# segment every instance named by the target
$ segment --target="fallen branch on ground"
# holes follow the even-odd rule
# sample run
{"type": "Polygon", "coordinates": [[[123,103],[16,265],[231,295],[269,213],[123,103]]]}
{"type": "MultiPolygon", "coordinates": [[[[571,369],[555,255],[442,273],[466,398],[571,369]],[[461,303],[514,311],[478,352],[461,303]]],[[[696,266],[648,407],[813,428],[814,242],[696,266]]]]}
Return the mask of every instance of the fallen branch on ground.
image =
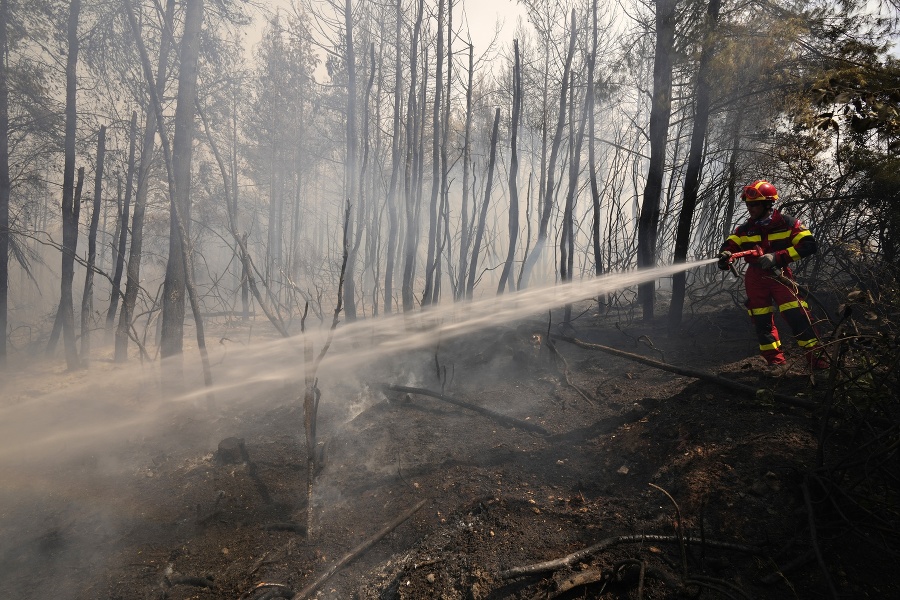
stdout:
{"type": "Polygon", "coordinates": [[[292,597],[292,600],[302,600],[310,596],[333,575],[339,570],[363,554],[376,543],[387,535],[408,519],[426,504],[427,499],[423,499],[402,514],[369,539],[365,541],[342,558],[325,572],[292,597]]]}
{"type": "MultiPolygon", "coordinates": [[[[590,343],[574,338],[554,334],[553,338],[571,343],[582,348],[600,351],[643,364],[680,375],[711,382],[726,388],[753,396],[757,394],[757,388],[719,377],[704,372],[672,365],[606,346],[590,343]]],[[[819,407],[818,403],[786,395],[772,392],[771,397],[776,402],[809,410],[814,410],[819,407]]]]}
{"type": "Polygon", "coordinates": [[[412,394],[423,395],[435,398],[476,412],[506,425],[539,433],[543,435],[549,435],[548,431],[539,425],[526,421],[512,417],[469,403],[452,398],[443,394],[426,389],[386,384],[382,384],[383,390],[412,394]]]}
{"type": "Polygon", "coordinates": [[[498,574],[500,579],[510,579],[522,576],[539,574],[558,570],[569,567],[608,548],[621,544],[650,542],[667,543],[684,543],[688,545],[702,545],[708,547],[737,551],[757,555],[763,555],[762,550],[755,547],[720,541],[684,538],[680,541],[678,536],[672,535],[644,534],[634,534],[614,537],[605,539],[593,545],[560,558],[524,566],[511,568],[498,574]]]}

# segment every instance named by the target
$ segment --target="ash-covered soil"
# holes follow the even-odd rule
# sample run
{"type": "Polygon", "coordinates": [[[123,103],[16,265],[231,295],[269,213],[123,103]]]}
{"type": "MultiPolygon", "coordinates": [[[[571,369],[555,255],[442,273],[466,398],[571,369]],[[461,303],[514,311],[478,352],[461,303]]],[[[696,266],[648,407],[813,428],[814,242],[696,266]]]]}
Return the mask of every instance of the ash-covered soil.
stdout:
{"type": "MultiPolygon", "coordinates": [[[[5,486],[0,523],[0,596],[7,598],[138,599],[299,598],[312,583],[322,581],[307,597],[346,599],[441,598],[445,599],[582,598],[829,598],[828,580],[840,597],[898,597],[900,585],[890,574],[894,560],[855,538],[811,538],[802,475],[815,463],[820,423],[816,412],[773,402],[767,393],[747,394],[562,341],[547,346],[548,323],[534,320],[436,344],[435,348],[392,357],[329,382],[323,374],[318,433],[322,463],[316,478],[311,531],[307,532],[306,469],[302,382],[279,382],[255,397],[210,412],[198,401],[165,413],[162,426],[73,463],[62,449],[56,467],[34,471],[27,503],[15,497],[17,486],[5,486]],[[431,396],[386,390],[385,385],[424,388],[509,418],[503,419],[431,396]],[[399,524],[395,520],[421,502],[423,506],[399,524]],[[230,455],[217,447],[233,437],[230,455]],[[544,570],[528,566],[561,559],[544,570]]],[[[798,369],[778,381],[762,377],[751,326],[733,305],[686,320],[677,334],[618,315],[583,314],[565,335],[818,403],[826,386],[798,369]]]]}

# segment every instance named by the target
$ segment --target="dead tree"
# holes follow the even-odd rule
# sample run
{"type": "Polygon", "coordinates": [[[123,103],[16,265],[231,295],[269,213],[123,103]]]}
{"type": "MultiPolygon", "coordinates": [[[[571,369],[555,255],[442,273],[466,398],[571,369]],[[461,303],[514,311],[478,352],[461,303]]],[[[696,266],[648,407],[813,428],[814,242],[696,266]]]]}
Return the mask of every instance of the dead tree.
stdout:
{"type": "MultiPolygon", "coordinates": [[[[638,268],[650,268],[656,266],[656,252],[666,148],[672,100],[671,96],[675,30],[677,17],[676,10],[677,0],[660,0],[655,3],[656,40],[653,73],[653,91],[649,127],[650,159],[638,224],[638,268]]],[[[654,315],[655,295],[655,282],[651,281],[639,285],[639,300],[642,304],[644,320],[652,320],[654,315]]]]}
{"type": "Polygon", "coordinates": [[[493,174],[496,158],[496,149],[498,137],[500,114],[500,109],[496,108],[492,130],[489,160],[485,189],[484,200],[482,205],[478,224],[473,245],[466,290],[466,298],[470,300],[473,296],[473,291],[477,273],[478,257],[483,237],[493,181],[493,174]]]}
{"type": "Polygon", "coordinates": [[[118,306],[128,233],[128,224],[131,201],[134,186],[135,160],[137,124],[137,112],[133,110],[131,118],[128,165],[125,194],[120,217],[119,234],[117,245],[116,259],[109,305],[106,320],[106,329],[110,331],[114,323],[118,306]]]}
{"type": "Polygon", "coordinates": [[[402,8],[402,0],[396,0],[395,47],[395,60],[393,121],[391,151],[391,177],[386,200],[389,220],[386,253],[386,265],[384,283],[384,314],[391,314],[393,307],[393,288],[395,261],[398,232],[397,194],[400,164],[400,128],[402,85],[402,68],[400,39],[401,35],[401,24],[403,19],[402,8]]]}
{"type": "MultiPolygon", "coordinates": [[[[0,70],[0,369],[5,365],[7,357],[8,291],[8,271],[10,242],[9,233],[9,203],[11,186],[9,168],[9,117],[8,110],[9,88],[7,69],[3,66],[0,70]]],[[[0,0],[0,56],[6,56],[8,43],[7,25],[8,21],[8,0],[0,0]]]]}
{"type": "Polygon", "coordinates": [[[81,308],[81,356],[82,366],[87,367],[90,355],[90,328],[91,314],[93,307],[93,280],[96,258],[96,238],[100,214],[102,194],[102,184],[105,154],[106,126],[101,126],[98,136],[94,192],[92,212],[88,240],[88,254],[81,308]]]}
{"type": "MultiPolygon", "coordinates": [[[[115,335],[115,362],[124,362],[127,358],[127,351],[130,328],[140,284],[140,271],[143,241],[143,226],[149,186],[149,175],[152,163],[157,125],[156,114],[151,101],[148,107],[143,135],[140,164],[132,220],[132,240],[129,251],[126,276],[126,287],[115,335]]],[[[154,84],[157,96],[162,96],[167,75],[168,55],[172,44],[171,27],[174,18],[175,0],[167,0],[156,76],[154,84]]]]}
{"type": "Polygon", "coordinates": [[[513,291],[511,274],[515,256],[519,227],[519,203],[517,183],[518,171],[518,157],[517,140],[521,106],[521,66],[519,52],[518,40],[514,40],[513,93],[510,144],[509,192],[510,196],[509,223],[509,246],[506,260],[498,286],[497,293],[502,294],[509,280],[510,291],[513,291]]]}

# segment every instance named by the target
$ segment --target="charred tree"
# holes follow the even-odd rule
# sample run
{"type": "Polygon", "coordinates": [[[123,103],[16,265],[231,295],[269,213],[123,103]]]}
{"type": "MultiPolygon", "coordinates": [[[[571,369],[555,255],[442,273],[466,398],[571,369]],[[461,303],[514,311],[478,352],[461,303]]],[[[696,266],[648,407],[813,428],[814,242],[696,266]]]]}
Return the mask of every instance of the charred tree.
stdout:
{"type": "Polygon", "coordinates": [[[87,367],[90,356],[90,329],[91,313],[93,309],[93,283],[96,258],[96,239],[102,200],[102,188],[105,154],[106,126],[101,126],[98,137],[94,192],[92,211],[88,239],[88,253],[85,278],[81,308],[81,365],[87,367]]]}
{"type": "Polygon", "coordinates": [[[552,143],[549,161],[547,165],[546,186],[543,192],[542,209],[537,242],[531,253],[527,258],[520,282],[519,289],[527,287],[531,271],[540,258],[548,236],[549,222],[552,210],[555,188],[555,165],[558,154],[566,119],[566,109],[570,71],[575,48],[576,36],[576,14],[574,8],[571,13],[569,46],[567,51],[563,74],[560,84],[560,102],[554,138],[552,143]]]}
{"type": "MultiPolygon", "coordinates": [[[[655,5],[656,40],[653,73],[653,87],[649,129],[650,159],[638,224],[638,268],[656,267],[656,253],[667,140],[672,101],[671,94],[677,0],[658,0],[655,5]]],[[[639,300],[643,309],[643,320],[653,320],[655,300],[655,281],[650,281],[639,285],[639,300]]]]}
{"type": "MultiPolygon", "coordinates": [[[[179,357],[183,350],[183,333],[186,283],[189,276],[185,269],[186,259],[184,252],[190,239],[191,221],[191,198],[190,194],[192,149],[200,40],[203,11],[203,0],[187,0],[184,29],[180,51],[180,63],[172,151],[172,163],[174,188],[170,203],[170,234],[169,253],[163,291],[162,314],[161,355],[163,359],[179,357]],[[182,229],[185,237],[182,241],[182,229]]],[[[181,371],[180,360],[177,367],[173,364],[173,370],[181,371]]]]}
{"type": "Polygon", "coordinates": [[[596,91],[595,72],[598,42],[597,0],[592,0],[592,39],[591,52],[588,64],[588,76],[586,98],[588,117],[588,146],[589,174],[592,203],[592,245],[595,268],[595,274],[600,276],[603,272],[603,264],[600,228],[601,210],[595,152],[595,105],[596,91]]]}
{"type": "Polygon", "coordinates": [[[78,221],[80,197],[76,203],[74,186],[75,180],[76,125],[77,121],[76,103],[77,87],[77,64],[79,48],[78,28],[81,0],[72,0],[69,13],[67,34],[68,42],[68,53],[66,67],[66,89],[64,159],[62,207],[63,240],[62,251],[60,316],[68,370],[76,370],[79,366],[74,327],[73,291],[74,265],[78,234],[78,221]]]}
{"type": "Polygon", "coordinates": [[[125,195],[120,216],[119,233],[117,244],[116,260],[109,306],[106,319],[106,327],[108,331],[112,329],[118,307],[127,241],[128,231],[128,225],[135,170],[135,161],[137,125],[137,112],[133,110],[130,127],[128,167],[126,177],[126,184],[125,195]]]}
{"type": "MultiPolygon", "coordinates": [[[[137,183],[131,229],[132,240],[129,250],[126,277],[126,287],[115,335],[115,362],[124,362],[127,358],[127,350],[132,318],[140,285],[140,272],[143,242],[143,229],[147,198],[149,189],[149,175],[152,164],[157,126],[156,115],[151,99],[147,110],[142,142],[140,166],[137,173],[137,183]]],[[[168,0],[166,6],[156,75],[154,84],[157,97],[162,96],[167,76],[167,67],[168,57],[173,41],[170,34],[174,17],[175,0],[168,0]]],[[[136,30],[135,35],[140,35],[136,30]]]]}
{"type": "Polygon", "coordinates": [[[510,142],[509,192],[510,196],[509,223],[509,246],[506,261],[500,277],[497,293],[502,294],[509,280],[510,291],[514,291],[511,276],[516,250],[519,227],[519,203],[517,183],[518,171],[518,155],[517,140],[521,106],[521,66],[519,52],[518,40],[514,40],[513,91],[510,142]]]}
{"type": "Polygon", "coordinates": [[[413,290],[413,281],[418,231],[418,215],[415,186],[416,172],[417,120],[417,61],[419,40],[424,10],[424,0],[419,0],[410,48],[410,84],[407,109],[405,179],[404,183],[406,226],[404,249],[404,268],[401,292],[404,312],[412,310],[414,301],[413,290]]]}
{"type": "MultiPolygon", "coordinates": [[[[347,71],[348,82],[347,86],[346,147],[347,156],[345,165],[346,197],[348,202],[361,201],[357,196],[357,162],[358,144],[357,121],[357,98],[356,63],[353,33],[352,0],[345,0],[344,11],[345,37],[345,64],[347,71]]],[[[347,321],[356,321],[355,289],[355,274],[358,244],[348,249],[345,280],[342,292],[347,321]]],[[[355,223],[349,223],[349,228],[358,230],[361,234],[363,226],[361,217],[363,207],[358,205],[358,217],[355,223]]]]}
{"type": "Polygon", "coordinates": [[[474,53],[473,46],[470,39],[469,43],[468,80],[466,95],[466,107],[462,158],[463,166],[462,197],[459,253],[458,276],[456,290],[456,298],[461,299],[465,297],[468,249],[470,244],[468,216],[469,179],[470,159],[470,139],[472,115],[474,67],[474,53]]]}
{"type": "Polygon", "coordinates": [[[478,258],[483,237],[490,199],[492,187],[498,137],[500,114],[500,109],[496,108],[492,130],[489,159],[485,189],[485,195],[481,210],[472,250],[472,256],[469,269],[466,291],[466,296],[469,300],[473,297],[473,293],[477,272],[478,258]]]}
{"type": "Polygon", "coordinates": [[[388,233],[386,249],[386,265],[384,283],[384,314],[391,314],[393,309],[393,286],[396,250],[398,232],[397,193],[400,165],[401,100],[402,94],[401,27],[403,18],[402,7],[402,0],[397,0],[396,4],[394,97],[391,151],[391,177],[386,199],[388,214],[388,233]]]}
{"type": "Polygon", "coordinates": [[[0,369],[6,365],[7,356],[8,303],[9,277],[8,273],[10,241],[9,226],[9,207],[11,187],[9,165],[9,83],[7,73],[6,59],[8,48],[8,35],[7,30],[9,10],[8,0],[0,0],[0,369]]]}
{"type": "Polygon", "coordinates": [[[443,24],[445,1],[439,0],[437,20],[436,63],[434,101],[432,111],[432,183],[429,207],[429,224],[425,273],[425,284],[422,301],[422,306],[432,304],[434,270],[436,261],[437,235],[440,226],[438,208],[438,201],[441,181],[440,174],[441,120],[443,80],[443,24]]]}
{"type": "MultiPolygon", "coordinates": [[[[695,209],[699,191],[706,135],[710,114],[710,103],[711,95],[710,74],[715,42],[714,36],[717,28],[721,0],[710,0],[707,11],[704,40],[698,67],[695,97],[696,101],[687,168],[685,176],[683,202],[677,226],[674,254],[674,263],[682,263],[686,261],[695,209]]],[[[682,320],[686,282],[686,272],[682,271],[673,275],[673,288],[669,316],[670,326],[678,326],[682,320]]]]}

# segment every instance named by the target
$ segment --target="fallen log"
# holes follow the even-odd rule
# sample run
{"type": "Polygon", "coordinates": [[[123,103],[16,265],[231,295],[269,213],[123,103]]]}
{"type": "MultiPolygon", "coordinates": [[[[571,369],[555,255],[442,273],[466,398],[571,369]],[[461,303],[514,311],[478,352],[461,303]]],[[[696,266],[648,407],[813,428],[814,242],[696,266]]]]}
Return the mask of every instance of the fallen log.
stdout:
{"type": "Polygon", "coordinates": [[[304,600],[314,593],[332,576],[339,570],[363,554],[376,543],[408,519],[426,504],[427,499],[423,499],[403,513],[373,536],[359,545],[333,565],[325,572],[292,597],[291,600],[304,600]]]}
{"type": "Polygon", "coordinates": [[[469,403],[452,398],[441,393],[422,388],[418,388],[388,384],[382,384],[383,390],[412,394],[423,395],[435,398],[440,400],[478,413],[488,417],[505,425],[539,433],[543,435],[549,435],[549,432],[541,426],[530,422],[512,417],[469,403]]]}
{"type": "MultiPolygon", "coordinates": [[[[710,382],[726,388],[755,397],[759,389],[701,371],[681,367],[658,361],[639,355],[602,345],[585,342],[576,338],[554,334],[552,338],[567,342],[582,348],[600,351],[656,368],[681,375],[710,382]]],[[[770,392],[771,399],[780,403],[812,411],[819,407],[818,403],[774,392],[770,392]]]]}

